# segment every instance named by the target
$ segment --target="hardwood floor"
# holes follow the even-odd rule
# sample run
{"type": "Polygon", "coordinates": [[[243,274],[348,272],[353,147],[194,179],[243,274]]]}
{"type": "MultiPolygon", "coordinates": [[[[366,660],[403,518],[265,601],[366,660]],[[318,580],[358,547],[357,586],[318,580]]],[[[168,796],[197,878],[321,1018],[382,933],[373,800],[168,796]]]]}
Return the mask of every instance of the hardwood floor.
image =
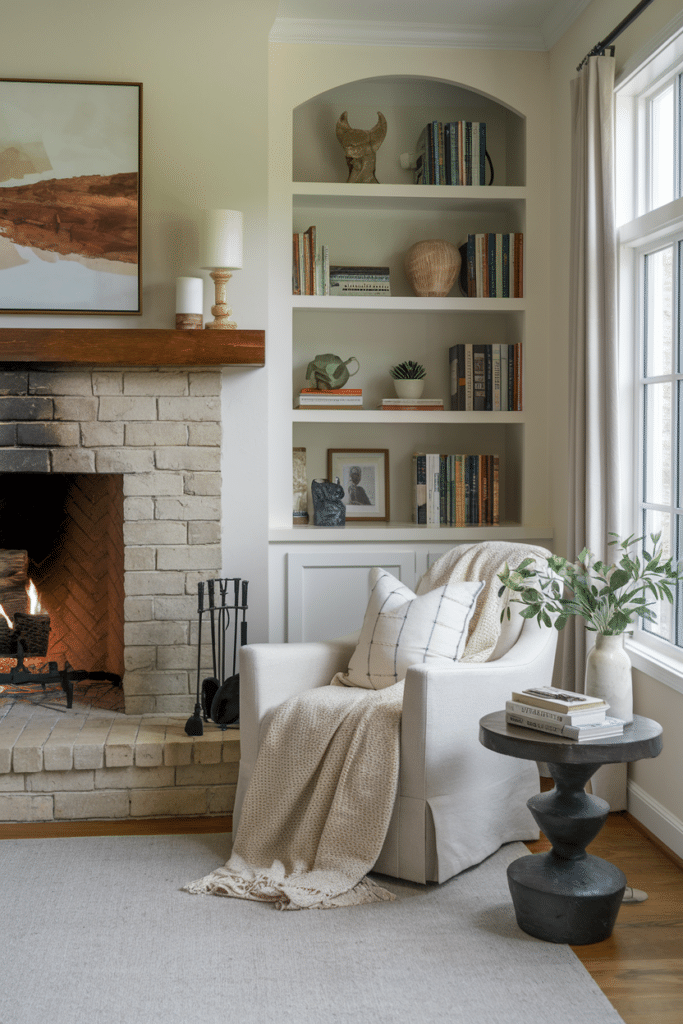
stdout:
{"type": "MultiPolygon", "coordinates": [[[[607,823],[588,849],[593,854],[614,863],[626,874],[629,884],[648,893],[649,899],[642,904],[622,905],[611,938],[600,943],[572,948],[585,967],[627,1024],[681,1024],[683,1020],[683,865],[662,851],[626,813],[610,814],[607,823]]],[[[551,847],[543,836],[538,842],[526,844],[532,852],[541,852],[551,847]]]]}
{"type": "MultiPolygon", "coordinates": [[[[612,937],[599,944],[572,947],[577,956],[627,1024],[683,1024],[683,865],[672,855],[668,855],[626,814],[609,814],[608,822],[589,848],[590,852],[614,863],[624,871],[631,886],[648,891],[649,899],[640,905],[622,905],[612,937]]],[[[150,834],[173,834],[195,832],[230,831],[230,818],[203,818],[188,818],[48,823],[0,825],[0,839],[95,835],[150,834]]],[[[526,844],[533,853],[549,849],[549,843],[543,836],[539,841],[526,844]]]]}

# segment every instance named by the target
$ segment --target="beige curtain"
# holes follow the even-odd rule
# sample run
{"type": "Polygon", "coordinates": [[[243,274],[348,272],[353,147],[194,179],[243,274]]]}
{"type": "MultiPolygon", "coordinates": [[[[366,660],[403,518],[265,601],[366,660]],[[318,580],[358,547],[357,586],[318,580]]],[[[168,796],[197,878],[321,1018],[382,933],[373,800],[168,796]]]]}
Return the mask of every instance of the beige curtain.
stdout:
{"type": "MultiPolygon", "coordinates": [[[[618,368],[616,280],[616,238],[614,214],[614,56],[591,57],[571,84],[572,124],[572,160],[570,288],[570,391],[568,559],[575,560],[584,546],[609,561],[608,532],[620,533],[618,442],[618,368]]],[[[583,691],[586,655],[594,637],[576,617],[567,624],[564,645],[564,678],[566,687],[583,691]]],[[[622,764],[601,769],[593,778],[593,792],[608,800],[613,811],[626,808],[626,768],[622,764]]]]}

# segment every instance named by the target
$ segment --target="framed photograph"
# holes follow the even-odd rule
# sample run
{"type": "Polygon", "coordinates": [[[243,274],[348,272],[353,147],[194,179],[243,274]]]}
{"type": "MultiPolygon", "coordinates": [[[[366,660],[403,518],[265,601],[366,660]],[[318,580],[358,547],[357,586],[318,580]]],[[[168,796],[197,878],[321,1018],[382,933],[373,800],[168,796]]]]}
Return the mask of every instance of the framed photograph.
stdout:
{"type": "Polygon", "coordinates": [[[365,449],[328,449],[328,479],[332,481],[338,478],[344,489],[343,502],[346,508],[346,520],[363,520],[388,521],[390,517],[389,492],[389,450],[365,449]]]}
{"type": "Polygon", "coordinates": [[[0,79],[0,313],[141,314],[140,238],[142,83],[115,83],[0,79]]]}

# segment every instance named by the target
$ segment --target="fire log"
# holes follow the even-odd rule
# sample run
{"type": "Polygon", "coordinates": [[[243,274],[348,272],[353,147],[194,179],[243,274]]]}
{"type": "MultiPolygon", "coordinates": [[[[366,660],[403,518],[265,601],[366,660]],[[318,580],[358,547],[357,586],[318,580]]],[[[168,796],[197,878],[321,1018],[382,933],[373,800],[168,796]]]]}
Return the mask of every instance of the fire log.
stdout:
{"type": "Polygon", "coordinates": [[[17,612],[27,612],[29,603],[26,589],[29,583],[28,572],[28,553],[24,550],[0,549],[0,602],[9,618],[13,620],[17,612]]]}

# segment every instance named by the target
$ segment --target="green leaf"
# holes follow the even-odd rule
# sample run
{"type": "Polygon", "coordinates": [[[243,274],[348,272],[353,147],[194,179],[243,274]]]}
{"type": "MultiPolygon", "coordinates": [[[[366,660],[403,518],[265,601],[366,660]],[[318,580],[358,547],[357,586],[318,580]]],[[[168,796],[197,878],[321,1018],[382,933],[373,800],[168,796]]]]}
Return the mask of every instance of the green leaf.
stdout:
{"type": "Polygon", "coordinates": [[[617,590],[629,583],[631,579],[630,573],[622,569],[617,569],[612,574],[609,581],[609,587],[611,591],[617,590]]]}

